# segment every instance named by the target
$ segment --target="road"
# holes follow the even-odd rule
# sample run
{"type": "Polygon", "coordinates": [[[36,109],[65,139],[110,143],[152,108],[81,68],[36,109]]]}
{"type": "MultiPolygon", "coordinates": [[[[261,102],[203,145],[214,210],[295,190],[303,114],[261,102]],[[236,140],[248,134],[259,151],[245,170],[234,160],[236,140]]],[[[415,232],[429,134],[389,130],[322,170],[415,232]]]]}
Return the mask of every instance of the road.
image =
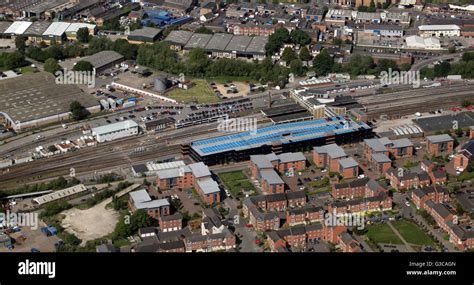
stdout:
{"type": "Polygon", "coordinates": [[[436,239],[439,242],[450,252],[454,252],[456,251],[453,245],[448,241],[444,239],[444,233],[440,231],[433,228],[421,215],[417,214],[413,207],[405,204],[406,199],[410,192],[404,193],[394,192],[393,199],[394,203],[398,204],[400,208],[400,214],[406,219],[413,220],[419,225],[427,229],[436,239]]]}
{"type": "Polygon", "coordinates": [[[451,54],[447,54],[436,57],[433,57],[425,60],[421,60],[416,62],[411,66],[410,71],[418,71],[425,67],[426,67],[432,64],[436,61],[443,61],[451,59],[460,58],[462,57],[462,53],[453,53],[451,54]]]}

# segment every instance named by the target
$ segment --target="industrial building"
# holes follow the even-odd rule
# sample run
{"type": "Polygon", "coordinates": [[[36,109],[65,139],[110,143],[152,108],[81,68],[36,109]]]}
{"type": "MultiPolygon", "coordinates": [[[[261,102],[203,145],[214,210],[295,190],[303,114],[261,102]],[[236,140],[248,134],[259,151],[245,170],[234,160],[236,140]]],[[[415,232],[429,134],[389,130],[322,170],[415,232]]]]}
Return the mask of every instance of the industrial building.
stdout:
{"type": "Polygon", "coordinates": [[[406,48],[411,49],[422,49],[433,50],[437,50],[441,49],[441,47],[440,40],[436,38],[432,37],[423,37],[412,35],[414,36],[409,36],[405,38],[406,46],[406,48]]]}
{"type": "Polygon", "coordinates": [[[448,25],[421,25],[418,27],[420,36],[425,37],[429,37],[433,36],[440,37],[445,37],[460,36],[460,34],[461,28],[457,25],[450,24],[448,25]]]}
{"type": "Polygon", "coordinates": [[[188,145],[183,145],[182,149],[184,154],[189,154],[195,161],[202,161],[207,165],[212,165],[224,163],[228,163],[232,161],[242,161],[249,160],[251,155],[259,154],[291,152],[311,150],[312,146],[324,145],[334,143],[341,144],[357,142],[369,137],[373,136],[372,128],[364,123],[352,121],[351,119],[341,116],[335,116],[327,118],[275,125],[258,129],[256,133],[249,132],[245,132],[195,141],[188,145]]]}
{"type": "Polygon", "coordinates": [[[126,137],[133,136],[138,134],[138,125],[135,121],[131,120],[122,121],[94,128],[92,128],[92,134],[96,139],[100,143],[114,140],[126,137]]]}
{"type": "Polygon", "coordinates": [[[171,48],[177,50],[189,50],[195,48],[201,48],[205,50],[214,57],[221,58],[233,58],[240,57],[258,59],[263,59],[265,56],[265,46],[268,40],[268,37],[258,36],[254,37],[246,36],[241,36],[217,33],[212,35],[206,34],[199,34],[186,31],[181,31],[173,31],[163,40],[171,44],[171,48]]]}
{"type": "Polygon", "coordinates": [[[150,27],[144,27],[142,28],[131,31],[127,38],[130,43],[138,44],[145,43],[152,43],[158,40],[163,30],[159,29],[150,27]]]}
{"type": "Polygon", "coordinates": [[[79,60],[90,62],[94,67],[97,73],[99,73],[120,63],[124,60],[124,57],[120,54],[114,51],[109,50],[105,50],[97,53],[90,56],[85,57],[79,60]]]}
{"type": "Polygon", "coordinates": [[[68,188],[56,191],[50,193],[33,199],[33,202],[40,206],[44,206],[43,205],[54,201],[58,201],[62,200],[69,199],[76,197],[88,191],[88,190],[83,184],[79,184],[68,188]]]}
{"type": "Polygon", "coordinates": [[[95,98],[91,95],[84,92],[75,85],[56,84],[54,76],[46,72],[25,74],[17,77],[3,80],[0,81],[0,117],[2,117],[6,125],[18,131],[43,125],[54,122],[58,122],[70,118],[69,107],[72,101],[77,101],[91,113],[100,112],[100,106],[95,98]]]}

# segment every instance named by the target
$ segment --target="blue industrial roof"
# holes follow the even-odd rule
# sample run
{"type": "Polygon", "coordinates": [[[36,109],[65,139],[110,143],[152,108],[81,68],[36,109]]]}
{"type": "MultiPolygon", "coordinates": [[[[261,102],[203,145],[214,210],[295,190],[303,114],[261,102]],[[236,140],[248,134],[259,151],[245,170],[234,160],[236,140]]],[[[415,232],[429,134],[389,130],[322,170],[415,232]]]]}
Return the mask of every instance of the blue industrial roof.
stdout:
{"type": "Polygon", "coordinates": [[[234,150],[243,150],[258,147],[266,144],[269,145],[275,142],[279,142],[283,144],[300,141],[308,140],[326,136],[329,133],[341,134],[342,133],[352,132],[361,128],[370,129],[365,123],[360,123],[341,117],[332,117],[330,122],[325,119],[321,119],[298,122],[274,125],[268,127],[260,128],[255,132],[245,132],[196,141],[191,143],[191,147],[199,154],[203,156],[213,154],[234,150]]]}

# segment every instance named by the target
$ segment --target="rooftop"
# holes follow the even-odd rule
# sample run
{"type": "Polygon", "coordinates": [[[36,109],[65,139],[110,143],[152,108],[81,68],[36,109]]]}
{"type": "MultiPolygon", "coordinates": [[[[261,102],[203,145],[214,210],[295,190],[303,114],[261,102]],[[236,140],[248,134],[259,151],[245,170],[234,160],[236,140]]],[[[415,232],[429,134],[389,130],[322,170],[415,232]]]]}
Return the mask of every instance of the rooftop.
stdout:
{"type": "Polygon", "coordinates": [[[46,72],[40,72],[26,74],[10,79],[0,80],[0,110],[6,114],[14,122],[26,122],[61,114],[69,113],[69,106],[72,101],[78,101],[86,108],[98,106],[98,102],[93,96],[82,91],[78,86],[74,85],[56,84],[54,75],[46,72]]]}
{"type": "Polygon", "coordinates": [[[52,22],[51,24],[46,30],[43,34],[45,36],[59,36],[63,35],[66,31],[70,24],[71,23],[63,22],[52,22]]]}
{"type": "Polygon", "coordinates": [[[453,138],[447,134],[442,134],[440,135],[428,136],[427,139],[429,141],[432,143],[440,143],[453,141],[453,138]]]}
{"type": "Polygon", "coordinates": [[[124,57],[120,54],[114,51],[109,50],[105,50],[84,58],[81,60],[90,62],[96,69],[99,69],[109,64],[123,59],[124,57]]]}
{"type": "Polygon", "coordinates": [[[92,133],[97,135],[104,134],[117,131],[131,128],[138,127],[138,125],[135,121],[131,120],[126,120],[122,121],[97,127],[96,128],[92,128],[92,133]]]}
{"type": "Polygon", "coordinates": [[[167,199],[164,199],[152,200],[148,193],[145,189],[144,189],[132,192],[129,193],[130,197],[132,200],[136,209],[152,209],[170,205],[167,199]]]}
{"type": "Polygon", "coordinates": [[[256,132],[245,132],[196,141],[192,142],[191,147],[198,153],[203,156],[218,153],[229,151],[236,151],[259,147],[265,145],[271,145],[275,143],[280,143],[285,144],[295,142],[321,138],[331,134],[338,134],[354,132],[362,129],[367,130],[371,128],[364,123],[360,123],[340,118],[334,117],[329,120],[321,119],[298,122],[281,124],[260,128],[256,132]],[[344,128],[344,121],[348,122],[344,128]]]}
{"type": "Polygon", "coordinates": [[[314,147],[314,149],[317,153],[322,154],[326,154],[330,156],[330,157],[334,159],[337,158],[346,157],[347,155],[343,149],[343,148],[339,146],[336,144],[331,144],[327,145],[319,147],[314,147]]]}
{"type": "Polygon", "coordinates": [[[74,195],[84,192],[88,190],[83,184],[79,184],[65,189],[64,189],[52,192],[48,194],[38,197],[34,199],[33,200],[40,205],[42,205],[50,202],[68,197],[74,195]]]}

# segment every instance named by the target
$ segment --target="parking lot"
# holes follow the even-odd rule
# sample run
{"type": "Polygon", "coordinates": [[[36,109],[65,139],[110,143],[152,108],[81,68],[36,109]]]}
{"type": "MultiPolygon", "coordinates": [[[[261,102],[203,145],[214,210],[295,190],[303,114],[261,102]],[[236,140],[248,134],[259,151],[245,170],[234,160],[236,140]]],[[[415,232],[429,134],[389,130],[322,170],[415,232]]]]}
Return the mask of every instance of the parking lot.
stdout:
{"type": "Polygon", "coordinates": [[[0,252],[31,252],[32,248],[39,250],[41,252],[55,252],[55,245],[61,239],[56,236],[47,236],[41,232],[40,228],[46,226],[43,222],[39,221],[39,225],[37,229],[33,229],[29,227],[22,227],[21,231],[10,234],[10,237],[14,240],[13,243],[14,249],[10,250],[4,247],[0,247],[0,252]]]}

